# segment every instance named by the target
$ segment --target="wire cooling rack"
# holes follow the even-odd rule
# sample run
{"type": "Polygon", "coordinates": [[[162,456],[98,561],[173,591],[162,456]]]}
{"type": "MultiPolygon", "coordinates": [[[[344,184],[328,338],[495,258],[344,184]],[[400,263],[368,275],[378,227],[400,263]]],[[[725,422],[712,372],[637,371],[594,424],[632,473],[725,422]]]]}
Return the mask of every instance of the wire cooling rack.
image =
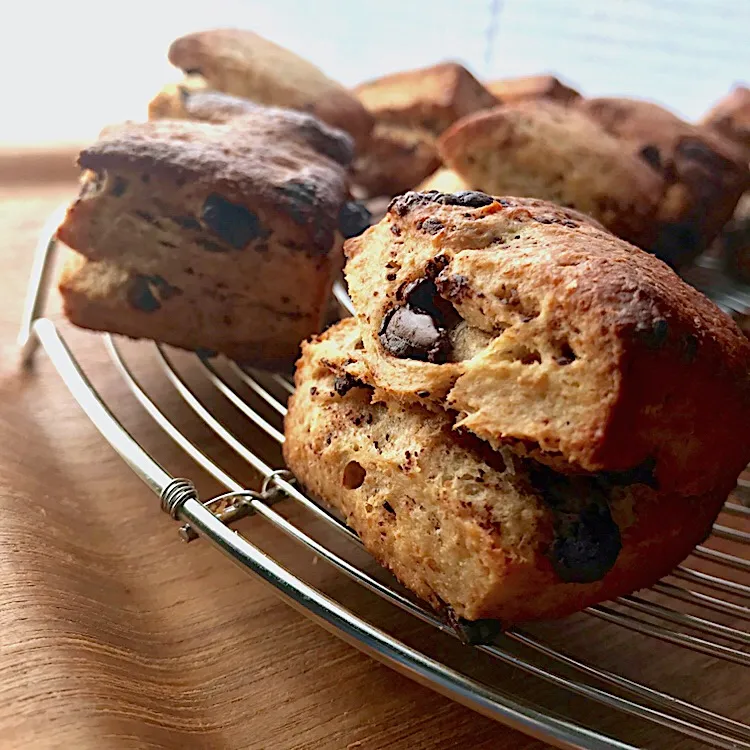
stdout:
{"type": "MultiPolygon", "coordinates": [[[[53,232],[61,216],[52,217],[35,255],[20,338],[24,362],[29,366],[40,344],[78,403],[107,441],[154,492],[166,513],[182,523],[179,532],[184,540],[205,539],[246,570],[273,587],[285,601],[354,646],[421,683],[485,715],[561,748],[750,748],[750,714],[746,707],[750,657],[750,509],[745,505],[750,483],[741,479],[708,540],[685,562],[651,589],[596,606],[566,621],[509,630],[486,645],[466,645],[467,635],[418,602],[384,571],[368,562],[358,538],[334,513],[301,492],[278,460],[286,401],[294,387],[286,377],[241,368],[230,361],[180,354],[158,344],[127,342],[107,335],[100,337],[121,380],[152,421],[191,459],[196,473],[206,473],[225,490],[202,501],[190,479],[173,476],[126,430],[85,374],[85,364],[77,359],[64,328],[44,316],[56,247],[53,232]],[[135,371],[144,357],[156,357],[162,376],[179,395],[183,410],[213,435],[197,446],[157,402],[162,390],[143,387],[135,371]],[[240,525],[266,524],[305,554],[303,566],[279,562],[279,546],[270,552],[234,523],[246,516],[257,517],[240,525]],[[247,488],[209,455],[218,444],[263,477],[258,489],[247,488]],[[328,592],[310,583],[310,553],[330,566],[344,584],[328,592]],[[706,670],[721,683],[721,695],[707,695],[701,687],[706,670]],[[384,610],[398,609],[389,631],[378,624],[384,610]],[[236,411],[243,428],[231,427],[223,416],[228,408],[236,411]],[[186,358],[190,359],[191,378],[183,371],[186,358]],[[653,678],[662,663],[670,666],[653,678]]],[[[344,289],[335,288],[340,306],[350,305],[344,289]]],[[[272,530],[258,527],[261,539],[272,530]]]]}

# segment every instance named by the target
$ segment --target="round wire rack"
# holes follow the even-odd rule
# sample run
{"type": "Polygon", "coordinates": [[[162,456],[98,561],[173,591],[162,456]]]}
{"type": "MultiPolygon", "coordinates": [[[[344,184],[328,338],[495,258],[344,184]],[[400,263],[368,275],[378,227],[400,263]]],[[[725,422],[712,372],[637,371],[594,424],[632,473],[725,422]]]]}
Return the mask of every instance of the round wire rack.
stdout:
{"type": "MultiPolygon", "coordinates": [[[[352,645],[423,684],[483,714],[560,748],[750,748],[750,712],[747,703],[750,656],[750,507],[750,483],[742,478],[714,527],[712,536],[672,573],[650,589],[597,606],[564,621],[507,630],[488,644],[472,645],[472,631],[452,624],[416,600],[366,555],[356,534],[333,512],[302,492],[279,462],[286,402],[294,387],[285,376],[240,367],[232,362],[179,352],[157,344],[98,335],[121,381],[146,414],[191,462],[195,475],[208,476],[221,491],[202,501],[192,480],[173,475],[117,420],[115,403],[107,404],[76,356],[69,330],[45,316],[56,246],[53,234],[61,216],[52,216],[35,254],[19,342],[27,367],[41,345],[73,396],[102,435],[157,496],[165,512],[180,522],[179,535],[187,542],[202,537],[243,568],[274,588],[282,599],[352,645]],[[260,478],[256,489],[249,488],[212,455],[218,452],[252,468],[260,478]],[[144,358],[154,358],[163,382],[157,387],[145,387],[136,371],[144,358]],[[336,584],[323,586],[311,581],[310,554],[332,568],[336,584]],[[180,419],[170,416],[159,400],[167,386],[182,404],[180,419]],[[198,422],[204,438],[198,441],[182,426],[187,418],[198,422]]],[[[750,300],[722,288],[722,305],[750,305],[750,300]]],[[[336,299],[345,310],[350,305],[344,288],[336,286],[336,299]]]]}

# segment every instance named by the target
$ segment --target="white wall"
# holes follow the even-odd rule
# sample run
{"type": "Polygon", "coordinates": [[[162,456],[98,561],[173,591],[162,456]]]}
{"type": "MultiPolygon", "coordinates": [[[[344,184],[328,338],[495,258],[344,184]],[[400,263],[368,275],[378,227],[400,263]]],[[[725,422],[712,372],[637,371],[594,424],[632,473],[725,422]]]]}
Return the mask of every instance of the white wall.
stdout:
{"type": "Polygon", "coordinates": [[[105,123],[144,116],[146,102],[164,81],[178,77],[166,60],[166,50],[173,37],[200,28],[232,25],[251,28],[300,53],[346,84],[400,69],[452,58],[465,62],[480,76],[497,77],[555,70],[589,94],[637,95],[659,100],[688,117],[696,117],[735,82],[750,77],[750,3],[739,0],[418,0],[186,0],[179,3],[143,0],[110,3],[105,0],[0,0],[3,21],[0,27],[0,142],[18,142],[91,139],[105,123]]]}

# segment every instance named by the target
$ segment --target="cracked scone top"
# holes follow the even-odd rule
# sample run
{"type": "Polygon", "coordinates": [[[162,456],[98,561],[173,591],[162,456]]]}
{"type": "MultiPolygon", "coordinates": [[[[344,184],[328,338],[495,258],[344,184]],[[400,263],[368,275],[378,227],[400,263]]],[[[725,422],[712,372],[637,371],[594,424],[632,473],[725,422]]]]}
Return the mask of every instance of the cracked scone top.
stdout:
{"type": "Polygon", "coordinates": [[[494,445],[508,444],[562,471],[589,472],[651,468],[660,489],[694,495],[716,488],[730,489],[749,458],[747,441],[740,438],[750,415],[750,344],[729,318],[658,259],[620,240],[581,214],[533,199],[497,198],[470,191],[454,194],[408,193],[395,199],[381,222],[346,245],[348,285],[362,331],[366,367],[352,363],[353,375],[370,382],[388,396],[454,412],[455,423],[494,445]]]}

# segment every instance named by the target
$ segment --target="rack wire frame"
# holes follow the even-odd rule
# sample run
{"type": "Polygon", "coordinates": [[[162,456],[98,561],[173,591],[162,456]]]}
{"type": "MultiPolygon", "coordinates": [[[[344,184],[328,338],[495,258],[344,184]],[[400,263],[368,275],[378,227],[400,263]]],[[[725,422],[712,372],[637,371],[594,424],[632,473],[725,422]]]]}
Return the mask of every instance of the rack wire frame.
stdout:
{"type": "MultiPolygon", "coordinates": [[[[558,747],[594,750],[634,746],[541,707],[520,696],[489,685],[402,642],[295,575],[228,525],[246,515],[258,516],[341,573],[410,615],[446,634],[465,639],[464,633],[393,584],[384,582],[326,547],[272,507],[281,497],[296,503],[351,544],[361,545],[358,537],[324,506],[302,493],[287,470],[272,467],[214,416],[181,375],[168,348],[152,343],[164,373],[190,410],[224,443],[264,478],[260,490],[245,488],[180,431],[140,384],[114,336],[103,336],[110,358],[131,393],[167,436],[227,491],[202,502],[191,480],[170,475],[125,429],[95,389],[56,324],[44,316],[57,244],[53,234],[61,218],[59,211],[47,223],[35,253],[19,338],[22,362],[29,367],[41,345],[71,393],[101,434],[160,500],[163,509],[182,524],[179,533],[186,542],[202,536],[234,562],[270,586],[287,603],[355,647],[422,684],[489,717],[558,747]]],[[[526,631],[514,627],[489,643],[472,646],[484,655],[614,711],[654,723],[710,747],[733,749],[750,748],[750,726],[568,654],[526,631]]],[[[652,588],[675,607],[635,594],[586,610],[591,616],[652,638],[735,664],[750,666],[750,586],[729,577],[706,573],[684,563],[652,588]],[[731,626],[715,620],[715,614],[732,617],[731,626]],[[680,611],[678,604],[688,604],[700,614],[680,611]]],[[[239,412],[279,445],[283,440],[284,402],[294,388],[283,376],[256,372],[228,362],[229,370],[274,416],[264,417],[208,357],[196,355],[201,373],[239,412]]],[[[710,540],[696,548],[694,555],[729,571],[750,572],[750,559],[746,554],[750,532],[717,522],[712,536],[739,544],[743,554],[733,555],[713,548],[710,540]]],[[[750,509],[740,500],[747,496],[750,484],[743,479],[725,506],[725,516],[743,523],[750,517],[750,509]]],[[[334,295],[345,312],[351,309],[344,287],[337,284],[334,295]]]]}

